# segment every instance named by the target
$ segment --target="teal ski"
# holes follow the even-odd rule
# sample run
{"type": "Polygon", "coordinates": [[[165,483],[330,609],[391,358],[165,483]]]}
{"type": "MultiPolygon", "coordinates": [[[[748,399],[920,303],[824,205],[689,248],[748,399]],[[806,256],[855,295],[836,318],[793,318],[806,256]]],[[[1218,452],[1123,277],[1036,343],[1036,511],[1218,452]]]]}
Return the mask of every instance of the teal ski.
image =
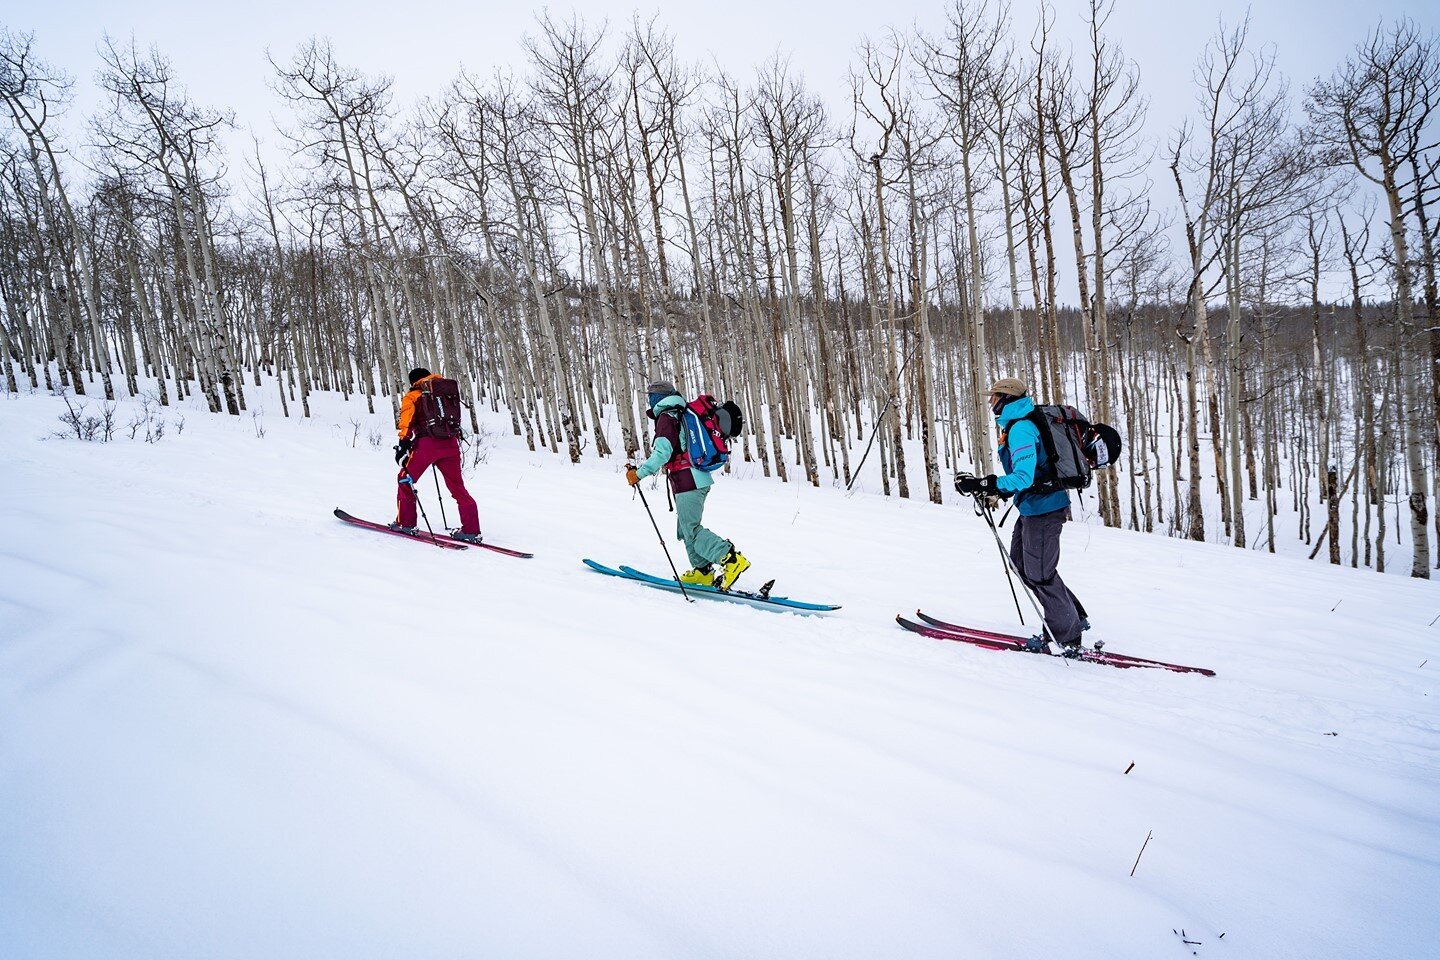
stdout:
{"type": "MultiPolygon", "coordinates": [[[[812,603],[769,594],[773,580],[756,592],[737,590],[723,591],[714,587],[685,585],[684,592],[693,596],[742,602],[764,608],[788,610],[803,613],[825,613],[840,609],[839,605],[812,603]]],[[[681,584],[672,579],[653,576],[628,566],[613,568],[589,559],[583,559],[584,563],[596,572],[675,592],[681,592],[681,584]]]]}

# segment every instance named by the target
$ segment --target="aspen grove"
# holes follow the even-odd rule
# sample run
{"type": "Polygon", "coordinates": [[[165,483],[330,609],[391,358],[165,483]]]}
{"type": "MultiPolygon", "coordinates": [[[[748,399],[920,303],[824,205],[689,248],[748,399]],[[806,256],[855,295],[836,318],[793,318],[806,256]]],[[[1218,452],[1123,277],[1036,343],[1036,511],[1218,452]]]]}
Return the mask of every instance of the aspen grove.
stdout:
{"type": "Polygon", "coordinates": [[[850,485],[865,452],[883,494],[941,501],[956,470],[994,471],[994,436],[983,395],[994,376],[1022,376],[1045,402],[1073,404],[1126,438],[1118,469],[1096,473],[1096,509],[1104,524],[1261,550],[1298,538],[1331,563],[1432,575],[1440,534],[1440,308],[1435,267],[1440,218],[1440,41],[1409,20],[1378,24],[1328,76],[1286,81],[1269,46],[1242,22],[1196,42],[1192,111],[1177,130],[1149,125],[1143,78],[1109,27],[1111,0],[1090,0],[1079,43],[1059,43],[1048,6],[1025,18],[997,0],[959,0],[934,34],[915,29],[860,42],[851,60],[848,103],[825,103],[781,57],[746,78],[685,61],[662,26],[638,19],[620,30],[540,15],[517,72],[462,73],[431,99],[398,105],[389,78],[355,69],[323,38],[270,52],[280,164],[222,107],[194,103],[162,52],[108,37],[98,47],[103,109],[75,117],[73,81],[46,63],[43,38],[0,31],[0,336],[6,390],[60,390],[98,402],[147,392],[162,406],[193,394],[233,416],[262,399],[304,418],[315,390],[397,405],[413,365],[447,372],[537,450],[622,461],[641,452],[646,421],[636,389],[658,376],[741,403],[750,425],[737,458],[791,483],[850,485]]]}

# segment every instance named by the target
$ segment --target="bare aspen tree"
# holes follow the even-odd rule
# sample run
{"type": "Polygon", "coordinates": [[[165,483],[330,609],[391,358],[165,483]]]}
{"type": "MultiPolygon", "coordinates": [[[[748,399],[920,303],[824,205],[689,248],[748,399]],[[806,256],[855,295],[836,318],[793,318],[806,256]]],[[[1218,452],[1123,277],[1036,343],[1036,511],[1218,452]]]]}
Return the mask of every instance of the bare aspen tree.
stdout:
{"type": "MultiPolygon", "coordinates": [[[[1309,289],[1312,325],[1313,367],[1311,372],[1312,388],[1312,407],[1315,414],[1315,433],[1318,443],[1317,465],[1320,471],[1320,501],[1326,505],[1327,521],[1320,537],[1329,539],[1329,559],[1332,564],[1340,564],[1338,468],[1332,456],[1331,396],[1329,388],[1328,359],[1323,340],[1321,317],[1320,282],[1330,255],[1329,222],[1322,211],[1311,211],[1307,217],[1304,241],[1307,264],[1305,284],[1309,289]]],[[[1237,537],[1243,537],[1243,527],[1239,527],[1237,537]]]]}
{"type": "Polygon", "coordinates": [[[1317,189],[1316,164],[1307,145],[1289,123],[1290,108],[1286,86],[1273,76],[1274,54],[1267,48],[1254,57],[1246,96],[1238,102],[1234,118],[1216,143],[1220,186],[1215,222],[1226,298],[1226,388],[1223,395],[1226,430],[1232,541],[1236,547],[1246,547],[1241,451],[1245,448],[1241,419],[1246,371],[1243,364],[1241,317],[1247,244],[1261,235],[1284,229],[1301,215],[1317,189]]]}
{"type": "MultiPolygon", "coordinates": [[[[905,51],[899,38],[892,35],[884,49],[867,45],[862,49],[863,72],[851,76],[854,111],[850,135],[851,151],[870,168],[877,236],[872,240],[869,230],[864,232],[871,302],[878,305],[882,302],[890,341],[884,344],[885,383],[875,394],[877,413],[883,418],[900,389],[900,372],[897,360],[897,318],[894,271],[891,257],[889,219],[886,208],[885,189],[894,182],[884,170],[892,152],[896,129],[901,125],[905,103],[899,89],[903,81],[905,51]],[[870,128],[862,132],[862,122],[870,128]]],[[[899,414],[890,419],[890,449],[900,498],[908,498],[909,492],[899,414]]]]}
{"type": "Polygon", "coordinates": [[[1379,462],[1376,433],[1375,386],[1372,370],[1369,325],[1365,316],[1365,290],[1375,276],[1369,262],[1371,220],[1374,212],[1372,207],[1360,209],[1357,225],[1352,229],[1343,216],[1338,218],[1350,298],[1349,307],[1355,331],[1354,391],[1358,425],[1357,440],[1364,469],[1363,474],[1366,493],[1364,500],[1365,521],[1364,562],[1367,567],[1371,565],[1371,545],[1370,522],[1373,507],[1381,506],[1383,494],[1379,486],[1379,462]]]}
{"type": "Polygon", "coordinates": [[[1440,137],[1425,127],[1413,126],[1406,150],[1413,175],[1410,185],[1415,217],[1419,225],[1420,265],[1425,313],[1424,329],[1428,331],[1428,339],[1432,419],[1430,436],[1432,455],[1431,470],[1437,509],[1433,511],[1437,548],[1436,566],[1440,569],[1440,286],[1437,282],[1437,258],[1440,254],[1440,221],[1432,207],[1440,198],[1440,137]]]}
{"type": "MultiPolygon", "coordinates": [[[[1382,190],[1388,210],[1396,290],[1395,307],[1399,334],[1407,339],[1414,336],[1414,289],[1409,239],[1411,214],[1402,191],[1410,161],[1425,142],[1415,133],[1425,129],[1440,103],[1440,50],[1434,37],[1422,34],[1412,21],[1402,20],[1391,27],[1375,29],[1329,80],[1316,83],[1310,90],[1309,114],[1338,157],[1382,190]]],[[[1404,420],[1409,486],[1410,528],[1413,552],[1411,576],[1430,579],[1430,562],[1425,440],[1416,408],[1421,405],[1418,377],[1401,376],[1402,388],[1410,391],[1410,416],[1404,420]]],[[[1429,345],[1432,390],[1431,407],[1440,404],[1440,393],[1434,393],[1434,370],[1440,358],[1434,347],[1440,343],[1432,334],[1429,345]]]]}
{"type": "MultiPolygon", "coordinates": [[[[1253,57],[1247,49],[1248,22],[1232,29],[1222,28],[1206,48],[1195,73],[1200,113],[1195,123],[1187,121],[1172,139],[1169,150],[1169,165],[1181,206],[1189,257],[1189,278],[1186,311],[1190,319],[1181,337],[1186,347],[1186,422],[1189,456],[1188,536],[1199,541],[1205,538],[1201,497],[1198,389],[1199,366],[1197,347],[1209,353],[1208,293],[1220,282],[1211,278],[1211,270],[1224,259],[1219,235],[1222,230],[1228,168],[1234,145],[1254,123],[1257,104],[1265,99],[1271,68],[1267,59],[1253,57]]],[[[1224,482],[1215,403],[1210,404],[1217,468],[1217,482],[1224,482]]],[[[1232,519],[1231,500],[1222,496],[1224,518],[1232,519]]]]}
{"type": "MultiPolygon", "coordinates": [[[[1087,22],[1089,38],[1089,82],[1085,92],[1085,124],[1089,141],[1093,299],[1089,313],[1090,331],[1087,353],[1092,359],[1089,364],[1088,403],[1092,415],[1105,422],[1113,418],[1111,371],[1105,355],[1109,338],[1107,311],[1107,249],[1112,231],[1125,235],[1124,215],[1127,199],[1117,191],[1117,185],[1136,177],[1147,160],[1135,144],[1145,117],[1145,103],[1141,95],[1138,70],[1104,33],[1113,9],[1113,0],[1090,0],[1087,22]]],[[[1119,526],[1119,501],[1113,473],[1102,472],[1098,486],[1101,516],[1108,525],[1119,526]]]]}
{"type": "Polygon", "coordinates": [[[1045,253],[1044,296],[1042,311],[1037,280],[1037,339],[1049,371],[1048,394],[1054,403],[1063,403],[1065,395],[1061,379],[1056,259],[1051,205],[1058,193],[1058,187],[1052,190],[1049,169],[1050,148],[1046,143],[1051,134],[1047,122],[1047,106],[1051,101],[1050,83],[1056,72],[1049,59],[1048,44],[1053,12],[1047,5],[1042,5],[1037,33],[1038,41],[1031,41],[1036,58],[1032,75],[1033,92],[1026,101],[1030,154],[1036,168],[1037,195],[1033,203],[1027,190],[1024,197],[1037,223],[1045,253]]]}
{"type": "Polygon", "coordinates": [[[990,0],[957,0],[948,10],[944,39],[926,40],[922,64],[948,119],[947,132],[957,153],[960,171],[967,247],[969,252],[969,312],[973,351],[969,368],[971,436],[971,455],[978,472],[989,473],[994,452],[987,420],[980,414],[987,389],[987,340],[980,231],[977,213],[980,195],[993,171],[984,167],[990,130],[994,127],[993,115],[996,105],[991,93],[999,70],[1002,41],[1008,27],[1008,10],[1003,4],[992,6],[990,0]]]}
{"type": "MultiPolygon", "coordinates": [[[[375,193],[364,151],[366,132],[390,107],[390,80],[371,81],[337,63],[330,45],[312,40],[298,50],[288,67],[273,62],[280,92],[299,112],[303,131],[290,136],[298,150],[312,154],[319,176],[327,178],[326,185],[338,201],[342,227],[359,245],[368,305],[377,323],[375,359],[380,379],[392,393],[402,384],[405,351],[388,273],[381,268],[384,254],[373,203],[375,193]]],[[[366,394],[372,410],[374,392],[371,372],[365,368],[366,394]]]]}
{"type": "Polygon", "coordinates": [[[0,32],[0,96],[24,142],[24,152],[33,176],[40,214],[49,240],[47,266],[52,272],[50,305],[52,312],[69,311],[70,329],[66,335],[64,370],[70,374],[70,385],[78,395],[86,393],[77,354],[86,335],[99,355],[105,398],[114,400],[109,352],[99,330],[99,297],[85,239],[67,191],[51,130],[70,97],[70,80],[33,54],[33,37],[4,30],[0,32]],[[66,291],[62,301],[53,294],[57,287],[66,291]]]}
{"type": "MultiPolygon", "coordinates": [[[[1023,124],[1018,118],[1028,79],[1025,70],[995,70],[990,78],[989,93],[993,101],[993,110],[990,114],[990,139],[994,149],[997,179],[1001,192],[1001,204],[1004,226],[1013,345],[1020,364],[1019,370],[1029,382],[1036,382],[1034,371],[1039,369],[1039,359],[1031,356],[1021,312],[1016,234],[1014,221],[1017,204],[1012,200],[1012,186],[1016,177],[1020,177],[1019,188],[1023,194],[1027,189],[1024,155],[1023,124]],[[1015,168],[1017,154],[1020,158],[1018,174],[1015,168]],[[1021,148],[1011,152],[1018,140],[1021,148]]],[[[1015,55],[1012,48],[999,51],[998,58],[1002,63],[1010,63],[1015,55]]],[[[1031,255],[1033,284],[1034,262],[1032,244],[1031,255]]]]}
{"type": "Polygon", "coordinates": [[[232,122],[228,113],[201,109],[189,103],[172,76],[169,64],[155,50],[143,56],[134,48],[122,49],[107,41],[101,83],[113,98],[111,111],[96,124],[103,148],[118,168],[131,168],[165,199],[188,296],[201,338],[193,349],[201,361],[201,383],[213,413],[223,408],[237,416],[243,407],[241,378],[218,268],[212,195],[216,176],[209,168],[217,151],[216,131],[232,122]]]}
{"type": "Polygon", "coordinates": [[[769,158],[768,177],[774,196],[784,262],[781,271],[784,310],[790,335],[784,338],[783,348],[790,353],[787,366],[791,373],[783,387],[798,413],[794,422],[796,441],[807,480],[813,485],[819,485],[810,417],[811,393],[806,372],[808,367],[800,353],[804,346],[800,309],[801,291],[799,273],[800,248],[797,203],[803,197],[804,173],[812,153],[826,134],[824,114],[819,105],[790,74],[785,65],[776,60],[763,72],[755,103],[754,117],[756,137],[769,158]]]}
{"type": "MultiPolygon", "coordinates": [[[[602,196],[615,197],[614,191],[601,192],[600,186],[606,176],[615,174],[605,162],[597,139],[606,118],[614,116],[611,68],[603,61],[600,51],[603,34],[592,35],[578,22],[559,24],[546,17],[541,19],[542,36],[529,42],[531,57],[539,72],[531,87],[543,108],[541,118],[558,153],[561,180],[578,199],[602,323],[617,324],[615,291],[626,280],[618,275],[618,239],[613,214],[606,218],[602,196]],[[608,238],[604,229],[607,218],[611,225],[608,238]]],[[[616,405],[622,400],[634,410],[636,377],[624,370],[611,370],[616,382],[616,405]]],[[[553,341],[557,363],[563,371],[571,360],[557,339],[553,341]]],[[[571,461],[579,462],[578,425],[571,433],[571,461]]],[[[567,391],[567,422],[576,418],[573,390],[567,391]]],[[[548,309],[541,315],[555,337],[548,309]]],[[[683,370],[675,369],[674,375],[681,378],[683,370]]],[[[612,343],[612,358],[619,345],[612,343]]],[[[632,428],[626,446],[635,436],[632,428]]],[[[537,210],[537,226],[543,215],[537,210]]],[[[627,411],[626,423],[633,423],[627,411]]],[[[636,273],[643,278],[643,267],[636,273]]],[[[641,310],[647,309],[642,297],[641,310]]]]}

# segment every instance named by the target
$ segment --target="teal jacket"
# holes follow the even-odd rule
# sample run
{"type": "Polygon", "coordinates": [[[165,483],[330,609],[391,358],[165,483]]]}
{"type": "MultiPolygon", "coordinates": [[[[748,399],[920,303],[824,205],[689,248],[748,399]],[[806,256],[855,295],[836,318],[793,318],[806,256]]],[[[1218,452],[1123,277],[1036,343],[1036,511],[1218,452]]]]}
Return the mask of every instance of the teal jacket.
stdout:
{"type": "Polygon", "coordinates": [[[1046,464],[1047,458],[1037,427],[1025,417],[1036,409],[1030,397],[1021,397],[1006,405],[996,419],[1002,433],[999,455],[1006,474],[997,478],[996,486],[1001,491],[1015,494],[1017,510],[1023,516],[1041,515],[1067,508],[1070,504],[1068,492],[1064,490],[1043,494],[1029,494],[1025,492],[1034,484],[1037,472],[1046,464]]]}
{"type": "MultiPolygon", "coordinates": [[[[683,433],[683,423],[674,441],[663,434],[670,432],[660,420],[665,411],[686,407],[686,401],[680,395],[672,395],[659,401],[653,409],[657,425],[656,435],[649,457],[637,467],[637,475],[643,479],[661,472],[665,466],[677,453],[676,444],[683,433]]],[[[689,467],[688,472],[693,483],[687,484],[677,478],[672,478],[672,486],[678,494],[692,489],[706,489],[714,483],[711,473],[689,467]]]]}

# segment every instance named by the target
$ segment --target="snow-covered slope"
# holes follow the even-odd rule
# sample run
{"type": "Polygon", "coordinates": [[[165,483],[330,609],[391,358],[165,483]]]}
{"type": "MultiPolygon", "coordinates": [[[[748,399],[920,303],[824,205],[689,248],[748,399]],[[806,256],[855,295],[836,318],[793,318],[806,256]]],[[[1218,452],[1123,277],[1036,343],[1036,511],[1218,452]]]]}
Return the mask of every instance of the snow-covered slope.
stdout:
{"type": "Polygon", "coordinates": [[[6,487],[0,515],[0,957],[1109,958],[1399,958],[1432,956],[1440,931],[1440,591],[1436,585],[1076,524],[1067,529],[1061,568],[1113,650],[1214,668],[1212,679],[990,652],[901,632],[892,617],[919,607],[952,620],[1017,628],[992,539],[968,510],[749,479],[722,478],[707,519],[755,560],[748,583],[778,577],[777,593],[845,604],[827,619],[698,602],[589,573],[580,558],[665,570],[653,531],[614,463],[572,466],[498,431],[470,481],[490,540],[536,551],[533,561],[445,550],[353,529],[331,518],[332,507],[389,520],[394,464],[366,435],[385,421],[331,399],[311,421],[229,418],[186,409],[184,430],[153,444],[49,439],[61,401],[44,395],[0,399],[6,487]]]}

